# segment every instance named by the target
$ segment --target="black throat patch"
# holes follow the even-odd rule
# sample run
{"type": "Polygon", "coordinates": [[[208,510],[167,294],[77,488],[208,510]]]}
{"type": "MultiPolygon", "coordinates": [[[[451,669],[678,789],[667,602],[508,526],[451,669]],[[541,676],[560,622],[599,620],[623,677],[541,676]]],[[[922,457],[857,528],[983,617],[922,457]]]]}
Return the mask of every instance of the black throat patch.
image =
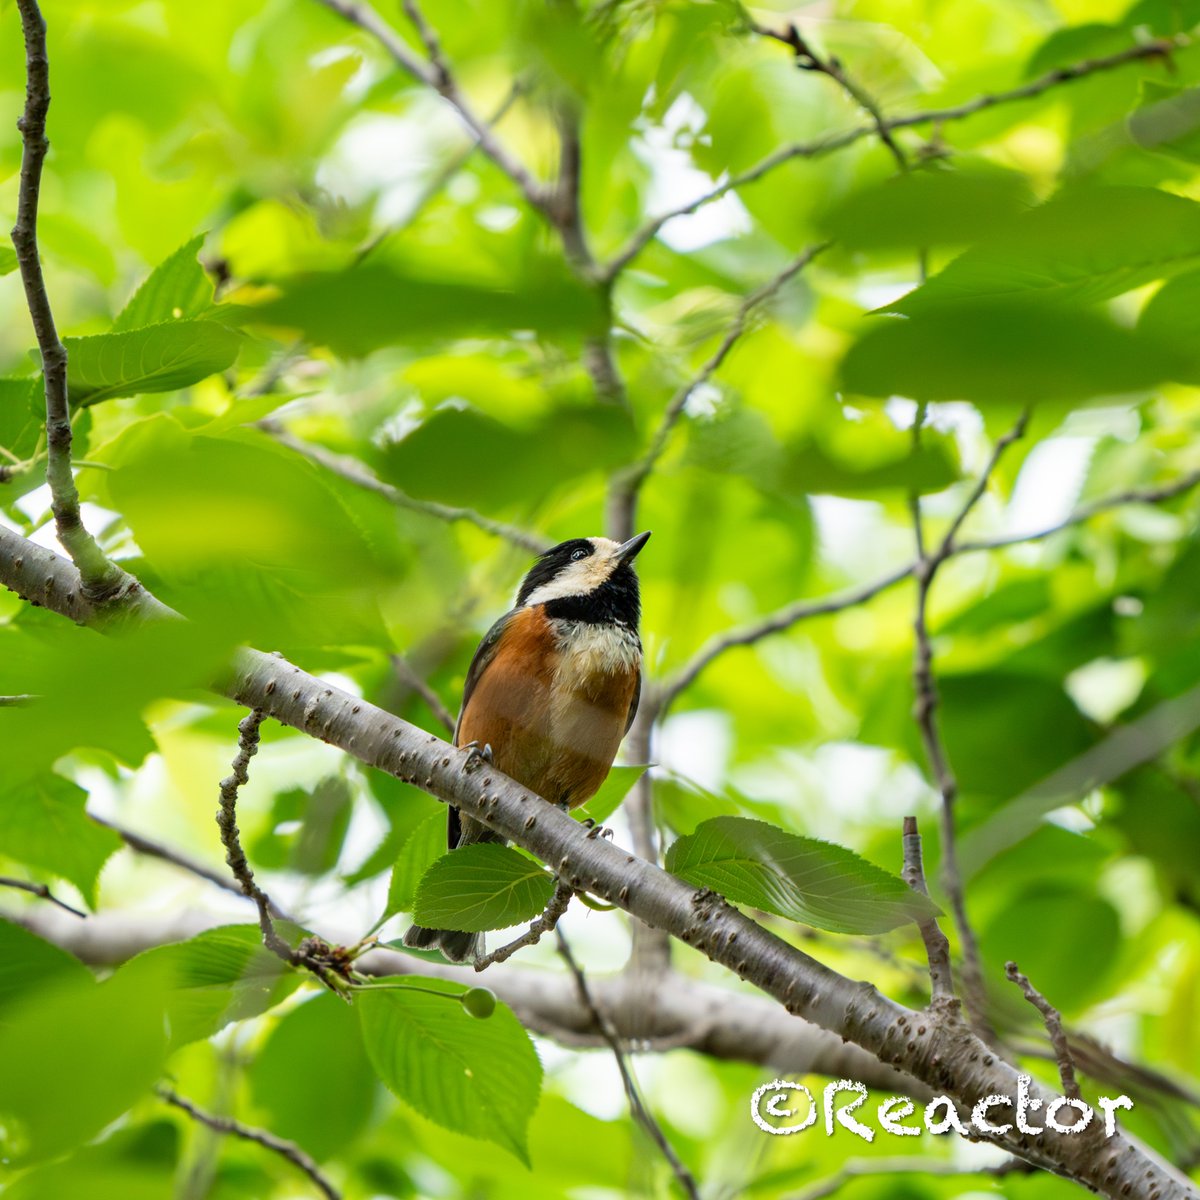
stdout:
{"type": "Polygon", "coordinates": [[[617,567],[607,580],[593,592],[583,595],[556,598],[545,603],[543,607],[548,617],[592,624],[621,624],[636,632],[640,617],[640,599],[638,579],[631,565],[624,564],[617,567]]]}

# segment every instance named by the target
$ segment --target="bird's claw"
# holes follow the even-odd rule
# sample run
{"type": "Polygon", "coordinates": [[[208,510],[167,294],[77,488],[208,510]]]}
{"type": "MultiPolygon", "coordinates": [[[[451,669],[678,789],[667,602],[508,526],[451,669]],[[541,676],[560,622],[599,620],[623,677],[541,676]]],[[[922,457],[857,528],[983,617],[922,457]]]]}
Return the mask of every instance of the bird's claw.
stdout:
{"type": "Polygon", "coordinates": [[[493,764],[493,753],[490,744],[486,743],[481,747],[477,741],[472,741],[461,748],[467,751],[468,756],[463,765],[463,773],[470,774],[486,764],[493,764]]]}
{"type": "Polygon", "coordinates": [[[583,823],[588,831],[586,835],[589,839],[602,838],[612,840],[614,836],[613,830],[598,824],[593,818],[586,818],[583,823]]]}

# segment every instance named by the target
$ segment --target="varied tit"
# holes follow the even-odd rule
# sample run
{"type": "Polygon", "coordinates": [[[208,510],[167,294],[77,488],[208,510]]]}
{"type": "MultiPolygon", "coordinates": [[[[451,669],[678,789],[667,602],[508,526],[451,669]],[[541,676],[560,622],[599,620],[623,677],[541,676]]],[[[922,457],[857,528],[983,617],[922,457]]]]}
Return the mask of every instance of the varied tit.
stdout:
{"type": "MultiPolygon", "coordinates": [[[[584,803],[600,789],[637,710],[641,683],[640,597],[633,561],[651,535],[647,531],[621,544],[602,537],[566,541],[541,554],[522,582],[514,607],[494,624],[476,650],[465,680],[463,702],[454,737],[455,745],[485,748],[498,769],[539,796],[567,810],[584,803]]],[[[404,937],[406,946],[439,949],[452,961],[471,961],[483,952],[483,935],[413,926],[404,937]]],[[[483,825],[452,807],[449,813],[449,849],[475,843],[503,840],[483,825]]]]}

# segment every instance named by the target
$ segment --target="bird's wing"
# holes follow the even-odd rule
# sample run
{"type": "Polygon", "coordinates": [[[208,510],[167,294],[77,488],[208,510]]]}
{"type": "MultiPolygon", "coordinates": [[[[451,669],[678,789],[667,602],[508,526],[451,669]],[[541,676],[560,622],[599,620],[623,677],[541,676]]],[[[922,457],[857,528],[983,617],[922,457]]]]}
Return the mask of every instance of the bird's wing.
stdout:
{"type": "Polygon", "coordinates": [[[625,727],[625,733],[627,734],[633,723],[638,710],[641,696],[642,682],[642,678],[640,666],[636,670],[636,674],[633,692],[625,727]]]}
{"type": "Polygon", "coordinates": [[[502,634],[507,624],[518,610],[514,609],[500,617],[489,630],[480,643],[469,666],[464,686],[462,702],[454,734],[454,744],[459,745],[459,734],[463,717],[475,686],[494,657],[502,634]]]}

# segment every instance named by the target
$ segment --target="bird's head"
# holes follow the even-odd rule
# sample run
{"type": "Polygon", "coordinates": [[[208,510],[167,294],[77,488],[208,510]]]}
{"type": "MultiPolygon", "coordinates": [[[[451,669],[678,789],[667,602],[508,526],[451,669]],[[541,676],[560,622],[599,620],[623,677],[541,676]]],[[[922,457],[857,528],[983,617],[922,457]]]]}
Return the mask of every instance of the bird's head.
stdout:
{"type": "Polygon", "coordinates": [[[650,532],[644,532],[621,544],[605,537],[574,539],[560,543],[541,555],[524,578],[517,597],[518,607],[545,604],[550,615],[579,620],[613,620],[636,626],[639,614],[639,591],[633,561],[650,537],[650,532]]]}

